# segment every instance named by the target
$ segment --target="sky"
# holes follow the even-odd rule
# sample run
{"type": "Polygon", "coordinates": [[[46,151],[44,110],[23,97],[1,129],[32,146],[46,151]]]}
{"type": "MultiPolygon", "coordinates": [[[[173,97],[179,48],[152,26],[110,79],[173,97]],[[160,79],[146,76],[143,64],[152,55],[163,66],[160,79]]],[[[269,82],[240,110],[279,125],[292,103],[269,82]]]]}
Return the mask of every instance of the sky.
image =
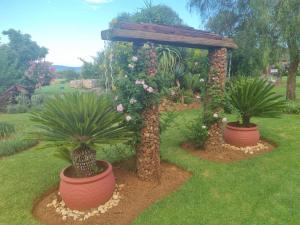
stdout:
{"type": "MultiPolygon", "coordinates": [[[[87,61],[92,61],[92,56],[96,56],[97,52],[104,48],[104,42],[101,38],[100,34],[101,30],[107,29],[110,21],[122,12],[126,12],[133,13],[144,6],[144,0],[0,0],[0,32],[12,28],[31,35],[32,40],[36,41],[39,45],[48,48],[47,60],[57,65],[76,66],[82,66],[79,57],[87,61]]],[[[201,20],[197,14],[189,11],[187,7],[187,0],[152,0],[152,4],[164,4],[169,6],[178,13],[183,20],[185,24],[195,28],[200,28],[201,20]]],[[[3,42],[8,41],[0,34],[0,40],[3,42]]]]}

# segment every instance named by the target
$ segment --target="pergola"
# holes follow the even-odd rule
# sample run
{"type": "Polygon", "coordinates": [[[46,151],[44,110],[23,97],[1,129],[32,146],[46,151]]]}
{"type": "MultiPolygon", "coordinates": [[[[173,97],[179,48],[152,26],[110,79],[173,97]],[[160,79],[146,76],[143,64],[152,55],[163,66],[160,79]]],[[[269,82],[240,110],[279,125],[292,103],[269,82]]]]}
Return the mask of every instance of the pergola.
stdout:
{"type": "Polygon", "coordinates": [[[228,38],[212,33],[205,31],[183,26],[171,26],[154,24],[144,23],[137,23],[119,22],[115,27],[101,32],[101,36],[103,40],[132,42],[138,44],[148,42],[159,44],[172,45],[172,46],[194,48],[207,49],[209,53],[208,55],[210,66],[208,83],[214,82],[211,78],[212,73],[218,76],[221,88],[223,89],[227,71],[227,50],[237,48],[237,46],[232,39],[228,38]]]}
{"type": "MultiPolygon", "coordinates": [[[[135,47],[147,42],[157,44],[161,44],[182,47],[206,49],[208,50],[208,56],[210,65],[208,75],[208,86],[213,86],[218,88],[219,90],[224,91],[228,63],[227,56],[228,50],[237,48],[237,46],[232,39],[228,38],[212,33],[183,26],[172,26],[144,23],[137,23],[119,22],[112,28],[101,32],[101,36],[103,40],[130,42],[134,42],[135,47]]],[[[159,120],[157,123],[158,110],[158,106],[144,112],[145,121],[143,131],[154,135],[145,136],[141,135],[142,139],[137,154],[138,158],[137,163],[138,176],[143,179],[147,180],[154,176],[159,177],[159,172],[152,169],[159,167],[159,143],[153,147],[153,143],[157,143],[157,140],[152,138],[157,136],[157,131],[159,124],[159,120]],[[153,121],[149,121],[149,118],[153,118],[153,121]],[[152,115],[157,115],[156,117],[150,116],[152,115]],[[153,129],[155,126],[157,129],[153,129]]],[[[210,101],[210,96],[207,96],[205,100],[206,103],[210,101]]]]}

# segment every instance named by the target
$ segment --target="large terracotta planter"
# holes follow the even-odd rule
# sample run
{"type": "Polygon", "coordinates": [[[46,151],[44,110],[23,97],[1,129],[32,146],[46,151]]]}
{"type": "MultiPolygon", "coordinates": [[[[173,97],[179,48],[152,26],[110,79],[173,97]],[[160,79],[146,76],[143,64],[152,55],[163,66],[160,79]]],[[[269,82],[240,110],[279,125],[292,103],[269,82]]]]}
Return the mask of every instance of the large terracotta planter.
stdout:
{"type": "Polygon", "coordinates": [[[224,134],[223,134],[225,142],[231,145],[239,147],[253,146],[257,145],[258,142],[260,138],[260,134],[257,126],[253,124],[253,126],[251,127],[239,127],[235,125],[237,123],[228,123],[225,128],[224,130],[224,134]]]}
{"type": "Polygon", "coordinates": [[[84,210],[97,207],[110,199],[114,191],[115,185],[115,177],[114,177],[111,164],[105,161],[97,161],[97,164],[102,166],[105,170],[101,173],[97,175],[92,177],[80,178],[73,178],[65,176],[67,170],[71,168],[69,167],[64,169],[60,174],[60,184],[59,191],[62,198],[65,203],[69,208],[79,210],[84,210]]]}

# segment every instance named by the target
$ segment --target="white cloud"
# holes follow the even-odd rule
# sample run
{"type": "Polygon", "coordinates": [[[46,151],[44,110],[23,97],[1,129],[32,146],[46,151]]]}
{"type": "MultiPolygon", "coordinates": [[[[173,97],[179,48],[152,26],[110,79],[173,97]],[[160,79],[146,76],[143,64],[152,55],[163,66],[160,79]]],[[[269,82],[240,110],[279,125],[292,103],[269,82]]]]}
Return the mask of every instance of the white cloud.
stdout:
{"type": "Polygon", "coordinates": [[[101,4],[110,2],[113,0],[84,0],[88,3],[95,4],[101,4]]]}

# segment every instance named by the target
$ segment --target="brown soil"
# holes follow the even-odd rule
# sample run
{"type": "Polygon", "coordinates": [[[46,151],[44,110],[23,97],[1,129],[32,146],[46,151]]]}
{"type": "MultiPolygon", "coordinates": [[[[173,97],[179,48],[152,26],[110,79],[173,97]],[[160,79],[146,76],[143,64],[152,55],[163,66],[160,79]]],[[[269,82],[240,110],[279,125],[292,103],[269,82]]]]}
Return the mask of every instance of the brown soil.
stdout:
{"type": "Polygon", "coordinates": [[[255,156],[269,152],[270,152],[274,149],[274,145],[273,145],[268,142],[262,139],[261,143],[262,143],[269,148],[258,151],[254,151],[253,154],[245,153],[243,151],[230,149],[224,147],[223,148],[221,144],[216,146],[216,145],[207,144],[205,149],[199,149],[195,148],[193,144],[189,142],[182,143],[181,147],[185,149],[185,150],[193,155],[201,158],[207,160],[220,163],[228,163],[255,157],[255,156]]]}
{"type": "Polygon", "coordinates": [[[82,222],[73,220],[69,218],[65,221],[63,221],[61,216],[56,213],[53,207],[47,208],[46,205],[56,198],[57,189],[53,191],[53,189],[38,200],[36,202],[33,209],[33,215],[42,223],[48,225],[117,225],[124,225],[131,224],[134,219],[149,206],[155,202],[163,198],[175,190],[187,180],[191,175],[191,174],[171,164],[165,163],[161,164],[162,175],[160,184],[149,182],[145,182],[140,180],[136,177],[134,165],[134,160],[127,160],[113,166],[113,170],[116,177],[117,184],[125,184],[125,185],[120,192],[121,198],[119,205],[113,208],[109,209],[107,213],[94,216],[82,222]]]}
{"type": "Polygon", "coordinates": [[[234,127],[243,128],[250,128],[258,126],[257,125],[253,123],[248,124],[246,127],[242,124],[238,122],[230,122],[227,124],[234,127]]]}

